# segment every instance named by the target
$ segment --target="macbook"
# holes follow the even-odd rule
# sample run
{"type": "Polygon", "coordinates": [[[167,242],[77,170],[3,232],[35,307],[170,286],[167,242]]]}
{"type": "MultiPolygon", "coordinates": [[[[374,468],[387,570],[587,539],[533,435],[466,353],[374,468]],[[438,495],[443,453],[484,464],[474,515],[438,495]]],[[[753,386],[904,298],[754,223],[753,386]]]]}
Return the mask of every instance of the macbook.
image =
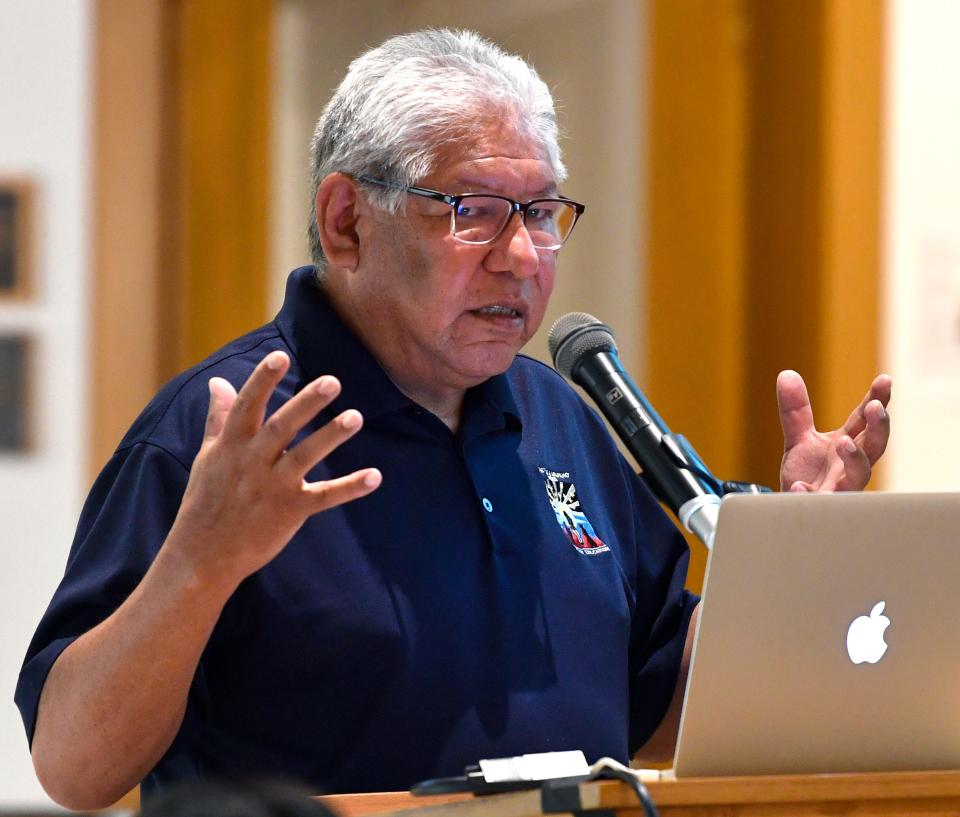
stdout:
{"type": "Polygon", "coordinates": [[[869,771],[960,769],[960,494],[875,493],[732,495],[721,504],[715,545],[708,562],[702,609],[681,720],[675,767],[677,777],[869,771]]]}

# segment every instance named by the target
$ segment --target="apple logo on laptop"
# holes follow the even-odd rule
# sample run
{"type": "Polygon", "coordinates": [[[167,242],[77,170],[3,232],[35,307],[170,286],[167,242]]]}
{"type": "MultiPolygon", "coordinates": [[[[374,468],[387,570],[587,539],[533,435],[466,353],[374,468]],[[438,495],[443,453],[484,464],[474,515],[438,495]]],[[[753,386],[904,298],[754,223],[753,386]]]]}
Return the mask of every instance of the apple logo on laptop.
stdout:
{"type": "Polygon", "coordinates": [[[851,661],[855,664],[866,662],[872,664],[877,663],[882,657],[889,646],[884,639],[884,632],[891,623],[890,619],[882,614],[885,605],[885,601],[881,601],[872,608],[869,616],[863,615],[856,618],[849,627],[847,634],[847,650],[851,661]]]}

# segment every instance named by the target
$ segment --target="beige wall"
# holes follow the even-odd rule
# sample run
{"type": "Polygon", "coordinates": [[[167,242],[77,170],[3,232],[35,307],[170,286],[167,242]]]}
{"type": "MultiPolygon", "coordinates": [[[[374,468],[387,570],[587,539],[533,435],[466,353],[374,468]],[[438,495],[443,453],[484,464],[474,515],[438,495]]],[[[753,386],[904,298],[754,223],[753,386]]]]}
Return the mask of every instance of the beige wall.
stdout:
{"type": "Polygon", "coordinates": [[[894,434],[888,454],[887,483],[894,490],[960,490],[960,444],[956,424],[960,394],[960,136],[960,51],[960,5],[950,0],[890,0],[887,36],[887,148],[885,166],[887,197],[885,232],[885,309],[883,327],[883,359],[895,379],[894,434]]]}

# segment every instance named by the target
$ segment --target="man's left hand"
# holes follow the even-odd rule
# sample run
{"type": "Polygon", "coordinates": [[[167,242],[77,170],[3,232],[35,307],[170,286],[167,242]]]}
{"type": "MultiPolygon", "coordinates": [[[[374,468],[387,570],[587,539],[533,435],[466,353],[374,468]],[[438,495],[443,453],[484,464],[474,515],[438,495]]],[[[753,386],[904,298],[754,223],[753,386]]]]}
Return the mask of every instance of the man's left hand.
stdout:
{"type": "Polygon", "coordinates": [[[870,479],[872,467],[885,450],[890,432],[889,418],[886,409],[891,393],[891,377],[882,374],[875,378],[865,396],[841,428],[828,432],[816,431],[811,405],[804,381],[795,371],[783,371],[778,377],[777,390],[780,418],[784,436],[784,452],[780,475],[781,491],[846,491],[863,489],[870,479]]]}

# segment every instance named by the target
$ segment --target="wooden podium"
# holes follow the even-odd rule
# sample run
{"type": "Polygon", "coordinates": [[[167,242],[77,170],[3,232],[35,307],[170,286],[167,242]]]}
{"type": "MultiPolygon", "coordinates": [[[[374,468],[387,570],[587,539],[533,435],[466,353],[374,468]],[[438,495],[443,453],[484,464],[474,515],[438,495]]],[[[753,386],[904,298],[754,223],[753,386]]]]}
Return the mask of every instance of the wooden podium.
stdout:
{"type": "MultiPolygon", "coordinates": [[[[664,779],[646,784],[661,817],[882,817],[922,815],[926,817],[957,817],[960,813],[960,772],[955,771],[744,777],[732,778],[664,779]]],[[[491,796],[450,795],[433,798],[414,797],[407,793],[335,795],[320,798],[343,817],[391,814],[400,817],[538,817],[543,814],[539,789],[491,796]]],[[[615,812],[618,817],[639,817],[643,813],[631,788],[617,781],[596,781],[579,784],[581,811],[615,812]]]]}

